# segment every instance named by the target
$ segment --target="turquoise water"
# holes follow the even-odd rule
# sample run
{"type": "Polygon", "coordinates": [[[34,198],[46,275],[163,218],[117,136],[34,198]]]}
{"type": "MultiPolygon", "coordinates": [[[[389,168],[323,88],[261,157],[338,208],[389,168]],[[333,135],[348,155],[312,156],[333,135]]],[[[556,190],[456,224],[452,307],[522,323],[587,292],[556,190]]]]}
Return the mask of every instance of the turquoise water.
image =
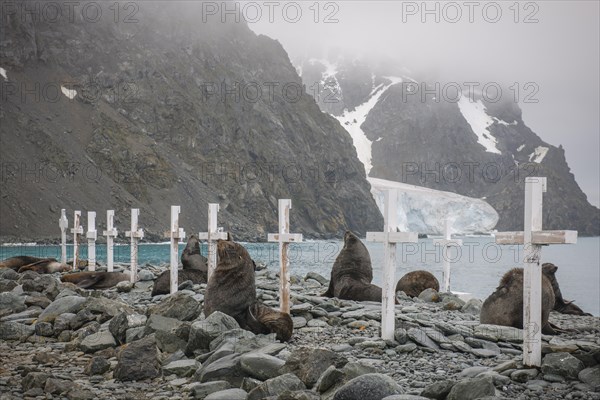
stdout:
{"type": "MultiPolygon", "coordinates": [[[[461,249],[451,249],[448,257],[453,262],[451,268],[451,290],[472,293],[476,298],[484,299],[494,290],[503,274],[512,267],[519,265],[519,260],[522,255],[522,246],[497,246],[490,237],[464,237],[461,249]]],[[[558,266],[557,276],[564,297],[577,303],[582,309],[595,315],[600,316],[600,237],[579,238],[577,245],[555,245],[542,248],[542,262],[551,262],[558,266]]],[[[333,263],[344,243],[340,241],[315,241],[290,245],[291,274],[303,276],[312,270],[328,277],[333,263]]],[[[414,269],[427,269],[442,281],[442,263],[441,254],[433,244],[432,239],[420,239],[418,244],[404,244],[398,246],[397,257],[396,280],[404,274],[414,269]]],[[[18,255],[25,255],[60,258],[60,246],[1,246],[0,251],[0,259],[18,255]]],[[[269,269],[278,270],[278,246],[273,243],[243,243],[255,261],[266,264],[269,269]]],[[[141,244],[138,251],[138,262],[142,269],[146,263],[160,265],[169,262],[169,244],[141,244]]],[[[381,285],[384,249],[382,244],[366,243],[372,258],[374,270],[374,283],[381,285]]],[[[127,244],[114,247],[115,262],[129,263],[130,258],[130,248],[127,244]]],[[[104,264],[106,257],[106,245],[96,245],[97,261],[104,264]]],[[[80,249],[80,257],[87,258],[87,249],[84,244],[80,249]]],[[[72,259],[72,247],[68,247],[68,257],[72,259]]],[[[180,254],[185,246],[180,244],[180,254]]],[[[201,250],[206,255],[206,245],[201,250]]]]}

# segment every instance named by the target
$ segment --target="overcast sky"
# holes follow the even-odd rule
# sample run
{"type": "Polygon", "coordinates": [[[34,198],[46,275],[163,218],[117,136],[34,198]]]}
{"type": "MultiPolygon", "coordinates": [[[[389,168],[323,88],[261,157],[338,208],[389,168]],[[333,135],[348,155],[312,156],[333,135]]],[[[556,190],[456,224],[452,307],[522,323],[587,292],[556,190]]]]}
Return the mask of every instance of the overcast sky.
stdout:
{"type": "Polygon", "coordinates": [[[421,76],[425,75],[441,82],[499,82],[509,85],[515,82],[521,87],[519,97],[525,123],[545,141],[553,145],[563,144],[571,171],[593,205],[600,204],[599,161],[600,145],[599,18],[600,10],[598,0],[585,1],[520,1],[517,8],[514,1],[476,2],[470,7],[466,1],[448,2],[427,2],[427,9],[434,12],[427,14],[422,1],[321,1],[316,8],[313,1],[298,2],[302,15],[297,17],[296,5],[284,7],[285,1],[272,8],[272,23],[269,19],[268,2],[254,2],[259,6],[242,9],[250,20],[249,26],[256,32],[265,34],[280,41],[292,58],[324,52],[332,48],[373,59],[392,58],[421,76]],[[538,103],[524,103],[526,94],[532,94],[538,103]],[[527,82],[534,82],[537,86],[524,87],[527,82]],[[259,18],[255,12],[259,7],[262,13],[259,18]],[[534,87],[540,88],[534,95],[534,87]]]}

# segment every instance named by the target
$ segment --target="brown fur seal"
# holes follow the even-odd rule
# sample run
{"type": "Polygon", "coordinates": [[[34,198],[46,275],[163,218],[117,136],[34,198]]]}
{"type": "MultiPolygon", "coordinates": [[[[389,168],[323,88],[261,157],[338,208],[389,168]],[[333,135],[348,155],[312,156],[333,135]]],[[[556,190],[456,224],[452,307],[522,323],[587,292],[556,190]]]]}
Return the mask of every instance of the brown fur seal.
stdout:
{"type": "Polygon", "coordinates": [[[208,270],[207,263],[207,259],[201,254],[200,249],[200,243],[198,239],[195,235],[191,235],[187,243],[186,247],[183,251],[181,256],[181,260],[184,270],[190,269],[203,270],[206,275],[208,270]]]}
{"type": "MultiPolygon", "coordinates": [[[[87,267],[89,263],[87,259],[78,259],[77,262],[77,269],[82,270],[83,270],[87,267]]],[[[73,260],[71,260],[66,263],[71,267],[71,271],[72,270],[73,264],[73,260]]],[[[96,263],[96,267],[100,266],[100,265],[97,261],[96,263]]]]}
{"type": "Polygon", "coordinates": [[[371,284],[373,277],[371,260],[368,250],[356,235],[347,230],[344,237],[344,246],[334,262],[331,274],[330,284],[327,291],[321,295],[327,297],[336,297],[341,299],[361,301],[371,301],[382,302],[382,289],[375,285],[371,284]]]}
{"type": "Polygon", "coordinates": [[[88,289],[105,289],[113,287],[118,283],[122,281],[129,281],[130,277],[129,273],[113,272],[79,272],[67,274],[61,277],[61,282],[68,282],[76,284],[78,287],[88,289]]]}
{"type": "Polygon", "coordinates": [[[572,302],[567,300],[563,299],[561,291],[557,280],[555,274],[558,268],[557,266],[551,263],[543,263],[542,266],[542,271],[545,276],[550,280],[553,290],[555,298],[554,309],[556,311],[565,314],[577,315],[584,316],[592,316],[592,314],[586,313],[579,307],[572,302]]]}
{"type": "Polygon", "coordinates": [[[44,259],[31,264],[23,266],[17,271],[20,273],[27,271],[32,271],[36,272],[40,274],[48,274],[58,272],[64,272],[72,270],[68,265],[60,263],[54,259],[44,259]]]}
{"type": "Polygon", "coordinates": [[[14,270],[18,273],[19,269],[25,266],[34,264],[42,262],[57,262],[57,260],[53,258],[43,258],[28,256],[14,256],[16,257],[11,257],[0,262],[0,268],[9,268],[14,270]]]}
{"type": "Polygon", "coordinates": [[[257,333],[276,333],[277,340],[284,341],[289,340],[293,332],[293,323],[289,314],[280,312],[267,307],[257,301],[256,296],[254,264],[248,253],[244,247],[232,241],[218,240],[217,245],[217,250],[219,261],[215,270],[208,283],[205,295],[204,306],[204,312],[207,317],[216,310],[231,316],[237,321],[241,328],[257,333]]]}
{"type": "Polygon", "coordinates": [[[405,274],[397,283],[396,288],[396,292],[402,291],[411,297],[418,297],[422,291],[430,288],[439,291],[439,283],[436,277],[428,271],[420,270],[414,271],[405,274]]]}
{"type": "MultiPolygon", "coordinates": [[[[489,324],[513,327],[523,329],[523,268],[513,268],[503,276],[497,289],[487,298],[483,304],[480,315],[480,322],[483,324],[489,324]]],[[[554,306],[554,294],[550,280],[542,273],[542,333],[547,334],[555,334],[557,333],[548,321],[549,315],[554,306]]]]}
{"type": "MultiPolygon", "coordinates": [[[[205,271],[193,269],[178,269],[178,285],[179,285],[188,280],[192,281],[194,284],[207,283],[207,272],[205,271]]],[[[155,281],[151,295],[153,296],[170,293],[170,269],[162,273],[155,281]]]]}

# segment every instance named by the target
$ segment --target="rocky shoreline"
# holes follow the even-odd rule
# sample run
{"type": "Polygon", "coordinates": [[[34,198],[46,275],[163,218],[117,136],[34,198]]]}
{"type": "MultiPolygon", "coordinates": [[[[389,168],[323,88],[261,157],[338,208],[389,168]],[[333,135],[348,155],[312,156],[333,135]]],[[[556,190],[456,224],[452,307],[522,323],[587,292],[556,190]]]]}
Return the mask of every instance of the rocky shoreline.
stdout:
{"type": "MultiPolygon", "coordinates": [[[[39,275],[30,271],[20,274],[10,270],[0,271],[0,399],[40,398],[99,399],[320,399],[494,399],[600,399],[600,318],[551,313],[551,322],[570,331],[557,336],[543,336],[544,359],[541,370],[522,368],[522,330],[478,324],[481,301],[474,299],[465,302],[455,296],[426,291],[417,300],[401,296],[397,305],[395,341],[384,341],[379,338],[381,307],[379,303],[348,301],[318,297],[327,287],[327,279],[313,272],[304,277],[292,276],[292,313],[295,329],[290,343],[278,343],[272,335],[256,335],[240,329],[232,318],[218,312],[205,319],[202,310],[205,286],[184,282],[176,295],[150,297],[153,280],[166,266],[145,266],[140,272],[140,281],[133,287],[125,281],[106,291],[88,291],[60,282],[58,275],[39,275]]],[[[274,271],[264,269],[256,273],[257,295],[267,306],[278,307],[278,277],[274,271]]]]}

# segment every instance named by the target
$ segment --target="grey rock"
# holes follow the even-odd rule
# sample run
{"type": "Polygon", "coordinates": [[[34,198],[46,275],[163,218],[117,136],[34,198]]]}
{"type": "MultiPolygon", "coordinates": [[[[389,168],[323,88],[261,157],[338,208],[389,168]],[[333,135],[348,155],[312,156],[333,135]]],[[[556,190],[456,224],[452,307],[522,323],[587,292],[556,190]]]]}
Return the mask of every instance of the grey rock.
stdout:
{"type": "Polygon", "coordinates": [[[435,350],[440,350],[439,346],[432,340],[429,337],[426,332],[421,329],[417,328],[410,328],[407,333],[409,338],[414,342],[422,346],[435,350]]]}
{"type": "Polygon", "coordinates": [[[118,282],[115,287],[116,287],[117,291],[121,293],[129,293],[133,288],[133,283],[132,283],[129,281],[120,281],[122,282],[118,282]]]}
{"type": "Polygon", "coordinates": [[[439,292],[432,288],[429,288],[424,290],[419,294],[418,298],[426,302],[438,302],[440,301],[440,297],[438,293],[439,292]]]}
{"type": "Polygon", "coordinates": [[[596,387],[600,386],[600,365],[596,365],[596,366],[584,369],[579,372],[578,377],[579,380],[592,387],[596,387]]]}
{"type": "Polygon", "coordinates": [[[9,268],[1,268],[0,271],[0,278],[14,281],[19,279],[20,275],[15,271],[9,268]]]}
{"type": "Polygon", "coordinates": [[[117,341],[121,344],[126,343],[126,334],[127,330],[132,328],[144,326],[147,322],[147,318],[145,315],[137,314],[133,314],[125,312],[121,312],[111,319],[109,326],[109,330],[117,341]]]}
{"type": "Polygon", "coordinates": [[[43,309],[50,305],[52,301],[45,296],[41,295],[38,296],[26,296],[25,299],[25,305],[30,306],[35,306],[39,307],[43,309]]]}
{"type": "Polygon", "coordinates": [[[191,321],[198,317],[202,311],[200,303],[191,296],[183,292],[176,292],[175,294],[164,297],[160,303],[154,306],[151,306],[148,311],[151,314],[160,315],[165,317],[172,318],[182,321],[191,321]]]}
{"type": "Polygon", "coordinates": [[[257,353],[248,353],[241,356],[240,363],[241,368],[249,375],[261,380],[265,380],[276,377],[281,373],[281,369],[286,362],[276,357],[265,354],[257,353]]]}
{"type": "Polygon", "coordinates": [[[12,292],[4,292],[0,294],[0,317],[11,314],[20,312],[25,310],[28,308],[25,304],[25,296],[18,295],[12,292]]]}
{"type": "Polygon", "coordinates": [[[197,370],[195,374],[195,379],[201,382],[218,381],[223,380],[228,382],[235,386],[239,387],[243,379],[247,374],[240,368],[240,354],[235,353],[223,357],[207,365],[206,363],[202,365],[202,367],[197,370]]]}
{"type": "Polygon", "coordinates": [[[481,310],[483,303],[480,299],[473,298],[469,300],[462,306],[461,310],[462,312],[474,315],[480,315],[481,310]]]}
{"type": "Polygon", "coordinates": [[[88,297],[86,302],[84,306],[84,309],[89,311],[94,314],[100,314],[103,321],[112,318],[122,312],[125,312],[129,314],[133,314],[134,312],[133,308],[128,304],[120,300],[115,300],[104,297],[88,297]]]}
{"type": "Polygon", "coordinates": [[[76,313],[81,310],[86,302],[86,298],[81,297],[77,296],[66,296],[64,297],[58,298],[51,303],[39,316],[38,321],[43,322],[53,322],[59,315],[67,313],[76,313]]]}
{"type": "Polygon", "coordinates": [[[421,397],[422,396],[426,398],[440,400],[444,400],[450,392],[450,391],[456,382],[449,380],[442,381],[436,382],[425,387],[421,393],[421,397]]]}
{"type": "Polygon", "coordinates": [[[254,333],[244,329],[238,328],[233,329],[222,332],[213,340],[209,343],[209,350],[214,350],[221,346],[225,342],[233,343],[235,348],[243,347],[236,345],[244,343],[250,345],[243,351],[239,351],[236,349],[236,352],[241,354],[252,350],[256,348],[262,347],[263,343],[257,343],[262,341],[254,333]]]}
{"type": "Polygon", "coordinates": [[[562,376],[568,379],[578,379],[578,375],[584,368],[584,363],[569,353],[552,353],[547,355],[543,358],[541,369],[544,374],[552,374],[562,376]]]}
{"type": "Polygon", "coordinates": [[[39,322],[35,324],[35,334],[39,336],[49,337],[53,336],[54,332],[54,329],[51,323],[47,322],[39,322]]]}
{"type": "Polygon", "coordinates": [[[62,331],[70,329],[70,326],[72,321],[76,316],[76,314],[72,313],[65,313],[56,317],[54,321],[54,328],[55,332],[62,332],[62,331]]]}
{"type": "Polygon", "coordinates": [[[195,384],[192,388],[191,391],[194,399],[203,399],[210,394],[232,388],[231,383],[224,381],[215,381],[213,382],[208,382],[195,384]]]}
{"type": "Polygon", "coordinates": [[[29,336],[33,335],[35,330],[33,326],[23,324],[18,322],[12,321],[8,321],[6,322],[0,322],[0,339],[5,340],[18,340],[25,341],[29,336]]]}
{"type": "Polygon", "coordinates": [[[383,400],[429,400],[427,399],[429,398],[416,395],[404,394],[399,394],[401,395],[396,395],[388,396],[382,399],[383,400]]]}
{"type": "Polygon", "coordinates": [[[317,381],[314,388],[318,393],[324,393],[332,387],[343,379],[344,373],[340,370],[336,368],[332,365],[326,370],[322,374],[317,381]]]}
{"type": "Polygon", "coordinates": [[[486,340],[494,341],[494,342],[498,341],[511,342],[522,343],[523,339],[523,331],[520,329],[511,327],[494,325],[485,324],[475,325],[473,333],[475,337],[486,340]]]}
{"type": "Polygon", "coordinates": [[[186,354],[192,354],[195,349],[208,349],[212,341],[223,332],[233,329],[239,328],[238,324],[233,317],[232,317],[220,312],[214,312],[204,320],[198,321],[192,323],[186,348],[186,354]]]}
{"type": "Polygon", "coordinates": [[[170,374],[174,374],[181,377],[187,377],[192,376],[201,365],[198,361],[194,360],[183,359],[171,362],[166,365],[162,367],[163,374],[167,375],[170,374]]]}
{"type": "Polygon", "coordinates": [[[324,348],[318,348],[300,347],[293,350],[282,369],[282,373],[286,373],[290,372],[298,376],[307,388],[312,388],[315,384],[323,372],[333,365],[337,368],[341,368],[347,363],[347,359],[340,354],[324,348]]]}
{"type": "Polygon", "coordinates": [[[160,375],[160,364],[158,360],[158,352],[155,341],[154,336],[149,336],[129,344],[118,354],[117,365],[114,372],[114,378],[121,381],[136,381],[154,378],[160,375]]]}
{"type": "Polygon", "coordinates": [[[21,383],[23,391],[27,391],[31,389],[38,388],[44,388],[46,381],[49,377],[49,375],[45,373],[41,372],[29,372],[23,379],[21,383]]]}
{"type": "Polygon", "coordinates": [[[248,393],[241,389],[234,388],[232,389],[228,389],[221,391],[215,392],[208,395],[205,399],[208,400],[246,400],[248,393]]]}
{"type": "Polygon", "coordinates": [[[367,374],[376,373],[377,369],[372,366],[363,364],[358,362],[349,362],[343,366],[342,371],[347,380],[355,378],[359,376],[367,374]]]}
{"type": "Polygon", "coordinates": [[[89,361],[84,370],[84,373],[91,376],[96,375],[101,375],[109,371],[111,365],[109,361],[102,357],[96,356],[89,361]]]}
{"type": "Polygon", "coordinates": [[[321,275],[315,272],[308,272],[304,278],[305,281],[309,279],[310,279],[314,280],[318,282],[322,285],[324,286],[329,284],[329,280],[324,277],[321,275]]]}
{"type": "Polygon", "coordinates": [[[411,342],[406,344],[397,346],[393,349],[398,353],[409,353],[417,349],[417,345],[414,343],[411,342]]]}
{"type": "Polygon", "coordinates": [[[475,366],[473,367],[469,367],[461,371],[462,372],[458,375],[459,377],[460,378],[471,378],[476,376],[483,372],[490,370],[490,368],[489,367],[481,366],[475,366]]]}
{"type": "Polygon", "coordinates": [[[158,315],[150,315],[146,322],[144,333],[145,336],[149,335],[156,332],[161,331],[170,332],[178,328],[183,322],[173,318],[169,318],[158,315]]]}
{"type": "Polygon", "coordinates": [[[394,332],[394,339],[401,345],[406,344],[407,340],[408,342],[408,337],[407,332],[405,329],[401,328],[397,328],[394,332]]]}
{"type": "Polygon", "coordinates": [[[291,373],[288,373],[283,375],[267,380],[251,391],[248,395],[247,400],[257,400],[272,396],[278,395],[287,391],[294,391],[306,389],[306,388],[302,381],[295,375],[291,373]]]}
{"type": "Polygon", "coordinates": [[[351,400],[366,399],[379,400],[392,395],[401,394],[401,387],[391,378],[382,374],[365,374],[350,380],[339,389],[338,389],[333,398],[335,400],[351,400]]]}
{"type": "Polygon", "coordinates": [[[6,279],[2,278],[0,278],[0,293],[5,292],[9,292],[13,289],[18,286],[18,283],[13,280],[6,279]]]}
{"type": "Polygon", "coordinates": [[[130,343],[140,339],[144,337],[145,327],[143,326],[141,327],[137,327],[128,329],[126,332],[126,336],[125,343],[130,343]]]}
{"type": "Polygon", "coordinates": [[[155,279],[155,275],[150,271],[145,269],[140,269],[138,272],[138,280],[143,282],[146,281],[151,281],[155,279]]]}
{"type": "Polygon", "coordinates": [[[515,381],[521,383],[526,383],[526,382],[535,378],[538,376],[538,371],[539,370],[531,368],[533,369],[519,369],[511,373],[510,378],[515,381]]]}
{"type": "Polygon", "coordinates": [[[43,390],[47,393],[56,395],[65,393],[72,389],[74,384],[72,381],[64,379],[57,379],[51,377],[47,379],[43,390]]]}
{"type": "Polygon", "coordinates": [[[99,331],[101,332],[94,333],[84,338],[80,345],[81,350],[86,353],[91,353],[107,348],[116,346],[116,342],[112,334],[108,331],[99,331]]]}
{"type": "Polygon", "coordinates": [[[470,400],[479,399],[486,396],[495,396],[495,388],[493,381],[490,377],[483,377],[481,378],[471,378],[462,380],[455,384],[448,395],[446,400],[470,400]]]}

